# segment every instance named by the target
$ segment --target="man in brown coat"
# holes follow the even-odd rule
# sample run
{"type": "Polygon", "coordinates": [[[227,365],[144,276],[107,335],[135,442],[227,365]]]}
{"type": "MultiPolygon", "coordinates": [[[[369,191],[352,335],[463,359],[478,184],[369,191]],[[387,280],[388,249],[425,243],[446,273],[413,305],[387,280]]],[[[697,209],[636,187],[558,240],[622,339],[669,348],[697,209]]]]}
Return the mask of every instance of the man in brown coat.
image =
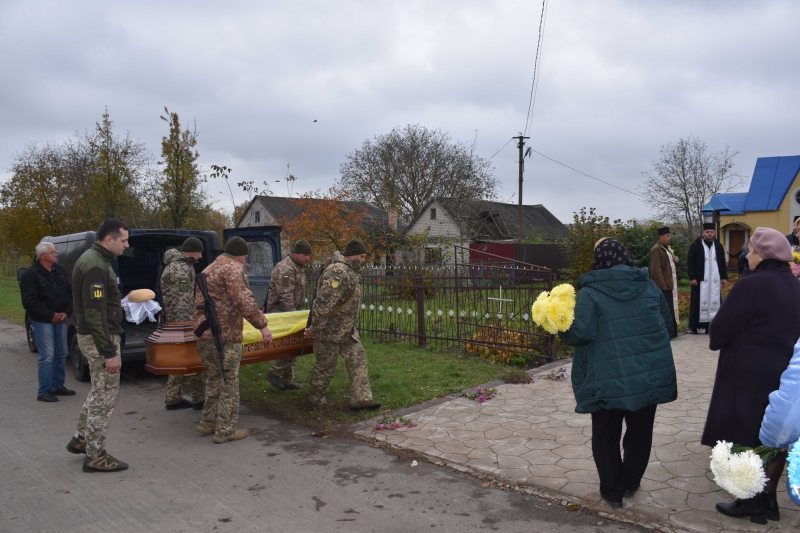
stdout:
{"type": "MultiPolygon", "coordinates": [[[[224,344],[224,363],[228,382],[223,381],[219,358],[210,329],[206,330],[196,342],[205,370],[206,397],[200,422],[196,430],[204,435],[214,433],[214,443],[221,443],[246,438],[247,430],[237,429],[239,402],[239,368],[242,356],[242,339],[243,317],[262,333],[265,342],[271,342],[272,336],[267,326],[267,320],[256,302],[249,285],[249,278],[244,264],[249,253],[248,244],[240,237],[233,237],[225,245],[223,254],[204,270],[209,296],[214,302],[224,344]]],[[[202,309],[195,309],[194,324],[196,330],[206,319],[202,309]]],[[[203,303],[203,294],[198,290],[195,295],[195,306],[203,303]]]]}
{"type": "MultiPolygon", "coordinates": [[[[266,309],[266,313],[295,311],[303,309],[306,295],[306,279],[304,268],[309,262],[312,251],[309,243],[302,239],[293,244],[291,255],[280,261],[273,269],[269,286],[266,309]]],[[[297,357],[272,361],[271,367],[264,378],[277,390],[296,390],[304,388],[301,384],[294,382],[294,371],[297,361],[297,357]]]]}
{"type": "Polygon", "coordinates": [[[670,227],[663,227],[658,229],[658,241],[650,251],[650,276],[662,292],[670,310],[672,318],[671,324],[667,324],[671,338],[677,337],[677,321],[679,321],[677,291],[676,264],[679,260],[669,245],[671,241],[670,227]]]}

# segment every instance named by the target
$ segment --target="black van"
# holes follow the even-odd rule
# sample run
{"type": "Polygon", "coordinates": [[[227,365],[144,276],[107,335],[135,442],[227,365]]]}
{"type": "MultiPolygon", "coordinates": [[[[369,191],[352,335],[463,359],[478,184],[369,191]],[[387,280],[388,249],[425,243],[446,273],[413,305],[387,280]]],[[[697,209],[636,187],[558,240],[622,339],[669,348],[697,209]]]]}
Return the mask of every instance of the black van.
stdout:
{"type": "MultiPolygon", "coordinates": [[[[168,249],[180,247],[185,239],[192,235],[204,242],[203,256],[195,266],[196,272],[200,272],[222,253],[218,235],[213,231],[160,229],[150,230],[129,230],[129,248],[115,261],[114,266],[121,294],[125,295],[132,290],[146,288],[154,291],[158,302],[163,306],[160,283],[163,267],[163,255],[168,249]]],[[[225,229],[224,233],[225,241],[234,236],[239,236],[247,240],[251,250],[246,264],[252,289],[259,306],[264,306],[271,273],[274,266],[280,259],[280,233],[282,228],[278,226],[225,229]]],[[[96,232],[89,231],[57,237],[45,237],[40,241],[53,243],[58,253],[59,264],[65,268],[70,276],[77,260],[96,240],[96,232]]],[[[138,325],[123,319],[122,362],[145,360],[145,340],[157,327],[156,323],[146,321],[138,325]]],[[[68,331],[68,347],[74,375],[78,381],[89,381],[89,366],[79,350],[74,323],[70,320],[68,331]]],[[[26,312],[25,321],[29,348],[32,352],[36,351],[33,329],[26,312]]],[[[20,268],[18,276],[25,270],[20,268]]]]}

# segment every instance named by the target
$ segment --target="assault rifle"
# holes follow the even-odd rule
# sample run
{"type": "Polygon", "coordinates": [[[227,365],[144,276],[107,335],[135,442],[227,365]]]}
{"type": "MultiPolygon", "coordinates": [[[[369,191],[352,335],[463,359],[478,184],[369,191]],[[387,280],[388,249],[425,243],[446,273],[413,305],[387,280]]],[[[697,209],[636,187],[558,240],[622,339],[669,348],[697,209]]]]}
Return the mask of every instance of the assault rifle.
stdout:
{"type": "Polygon", "coordinates": [[[224,364],[224,343],[222,338],[222,334],[217,317],[214,301],[209,297],[206,278],[204,273],[200,273],[196,275],[196,283],[203,297],[203,303],[198,305],[196,309],[203,310],[206,318],[193,333],[198,339],[204,332],[210,328],[218,354],[223,380],[227,384],[227,376],[224,364]]]}
{"type": "MultiPolygon", "coordinates": [[[[317,295],[317,291],[321,280],[322,275],[325,269],[324,264],[321,268],[313,293],[311,303],[310,301],[309,313],[306,326],[306,329],[310,328],[312,321],[313,306],[317,295]]],[[[306,344],[306,338],[304,334],[302,348],[300,356],[304,355],[306,344]]]]}

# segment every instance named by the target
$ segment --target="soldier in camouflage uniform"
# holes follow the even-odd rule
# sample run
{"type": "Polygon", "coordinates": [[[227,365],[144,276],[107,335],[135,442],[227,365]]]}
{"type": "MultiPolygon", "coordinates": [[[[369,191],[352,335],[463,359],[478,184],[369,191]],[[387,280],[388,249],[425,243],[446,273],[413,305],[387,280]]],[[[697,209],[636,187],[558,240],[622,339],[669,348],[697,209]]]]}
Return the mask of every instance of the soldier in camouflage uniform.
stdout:
{"type": "MultiPolygon", "coordinates": [[[[295,311],[303,309],[306,293],[306,279],[304,268],[309,263],[312,250],[310,244],[302,238],[293,245],[290,256],[285,258],[276,265],[272,272],[266,309],[266,313],[295,311]]],[[[298,390],[304,387],[294,381],[294,371],[297,361],[297,357],[272,361],[271,367],[265,376],[268,382],[275,388],[279,390],[298,390]]]]}
{"type": "MultiPolygon", "coordinates": [[[[210,329],[206,330],[196,342],[205,370],[206,397],[200,422],[196,430],[204,435],[214,433],[214,443],[221,443],[246,438],[247,432],[243,429],[236,429],[239,406],[239,368],[242,356],[242,339],[243,317],[262,333],[265,342],[269,343],[272,339],[265,317],[255,300],[249,286],[249,280],[244,263],[249,252],[247,243],[240,237],[234,237],[225,244],[224,253],[203,271],[207,281],[209,297],[214,301],[218,321],[224,343],[224,365],[227,375],[227,382],[223,381],[219,358],[210,329]]],[[[197,309],[194,316],[195,330],[206,320],[203,310],[197,309]]],[[[195,306],[203,303],[203,294],[198,290],[195,295],[195,306]]]]}
{"type": "Polygon", "coordinates": [[[92,388],[83,406],[75,435],[67,445],[67,450],[74,454],[86,453],[83,470],[87,472],[114,472],[128,468],[127,464],[109,455],[105,449],[105,430],[116,403],[119,389],[121,360],[120,351],[120,337],[123,332],[121,321],[123,317],[121,297],[112,265],[116,257],[120,256],[128,246],[128,231],[123,221],[116,219],[106,219],[97,231],[97,240],[90,249],[83,253],[74,266],[72,276],[74,315],[79,347],[89,364],[92,388]]]}
{"type": "Polygon", "coordinates": [[[316,361],[312,373],[308,399],[315,407],[323,404],[340,355],[344,358],[350,382],[350,410],[380,408],[380,403],[372,400],[372,393],[369,382],[366,353],[355,326],[360,311],[361,299],[360,271],[366,258],[366,247],[361,241],[353,239],[346,244],[343,256],[338,254],[331,265],[326,268],[320,279],[313,305],[311,326],[305,332],[306,336],[313,338],[316,361]]]}
{"type": "MultiPolygon", "coordinates": [[[[202,241],[195,237],[189,237],[184,241],[181,251],[170,249],[164,255],[165,267],[161,277],[161,283],[165,322],[192,322],[194,318],[195,263],[201,258],[204,248],[202,241]]],[[[166,410],[173,410],[193,407],[196,411],[203,408],[205,396],[204,375],[200,373],[183,375],[177,374],[169,375],[166,388],[166,410]],[[183,384],[189,388],[192,399],[191,403],[183,398],[183,384]]]]}

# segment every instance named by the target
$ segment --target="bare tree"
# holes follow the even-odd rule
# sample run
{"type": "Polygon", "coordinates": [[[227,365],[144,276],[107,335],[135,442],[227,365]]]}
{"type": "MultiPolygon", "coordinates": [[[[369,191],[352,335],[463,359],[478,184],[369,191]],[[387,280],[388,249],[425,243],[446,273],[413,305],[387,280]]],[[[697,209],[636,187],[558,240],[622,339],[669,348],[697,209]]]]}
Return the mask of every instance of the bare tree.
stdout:
{"type": "Polygon", "coordinates": [[[419,125],[408,125],[403,128],[397,127],[387,134],[378,136],[363,143],[362,147],[347,155],[347,161],[340,166],[341,176],[336,188],[343,191],[354,191],[350,195],[352,199],[368,201],[384,209],[395,206],[403,217],[411,219],[417,215],[431,198],[438,197],[454,198],[495,199],[497,184],[490,162],[474,154],[470,148],[460,142],[453,142],[448,134],[439,130],[431,130],[419,125]]]}
{"type": "Polygon", "coordinates": [[[637,188],[645,197],[645,203],[655,210],[655,218],[679,224],[686,237],[692,238],[700,234],[703,221],[701,209],[715,194],[731,192],[744,184],[741,175],[735,172],[733,159],[740,152],[731,149],[727,144],[720,152],[710,153],[705,143],[693,136],[686,139],[680,139],[676,143],[670,142],[660,148],[660,160],[652,162],[650,169],[642,173],[647,180],[637,188]]]}

